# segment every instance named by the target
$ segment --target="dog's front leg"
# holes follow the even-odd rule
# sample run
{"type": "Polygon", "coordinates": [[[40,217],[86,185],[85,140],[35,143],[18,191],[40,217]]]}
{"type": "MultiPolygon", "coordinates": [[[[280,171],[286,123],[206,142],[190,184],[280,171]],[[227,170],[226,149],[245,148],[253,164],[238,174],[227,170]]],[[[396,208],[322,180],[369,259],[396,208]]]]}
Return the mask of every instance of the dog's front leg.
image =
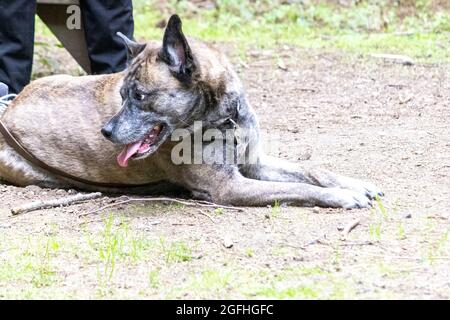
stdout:
{"type": "Polygon", "coordinates": [[[172,172],[172,177],[177,176],[177,183],[181,184],[192,191],[194,196],[207,200],[222,204],[229,204],[239,206],[264,206],[274,204],[275,201],[301,206],[319,206],[326,207],[359,208],[370,206],[370,200],[363,194],[349,190],[338,188],[324,188],[305,183],[291,182],[281,182],[257,180],[244,177],[240,173],[235,167],[222,165],[189,165],[178,167],[178,172],[172,172]]]}
{"type": "Polygon", "coordinates": [[[367,196],[373,200],[377,195],[382,196],[383,194],[379,188],[370,182],[363,181],[333,173],[327,170],[318,168],[311,170],[304,170],[297,164],[263,154],[259,156],[259,160],[256,164],[246,165],[241,170],[245,176],[249,178],[268,181],[291,182],[298,182],[310,184],[326,188],[339,188],[351,190],[367,196]]]}

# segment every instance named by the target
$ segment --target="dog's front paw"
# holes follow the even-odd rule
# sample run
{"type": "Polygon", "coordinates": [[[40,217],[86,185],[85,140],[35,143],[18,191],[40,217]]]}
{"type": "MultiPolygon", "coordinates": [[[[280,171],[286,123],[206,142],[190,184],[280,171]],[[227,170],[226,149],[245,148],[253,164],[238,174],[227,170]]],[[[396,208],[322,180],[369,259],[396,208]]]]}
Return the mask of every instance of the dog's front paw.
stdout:
{"type": "Polygon", "coordinates": [[[381,189],[377,187],[377,186],[370,182],[362,182],[362,188],[364,188],[366,196],[370,198],[370,199],[374,199],[378,196],[380,197],[384,196],[384,194],[381,190],[381,189]]]}
{"type": "Polygon", "coordinates": [[[344,182],[341,187],[347,189],[352,190],[358,193],[365,194],[365,196],[372,200],[376,198],[376,196],[382,197],[385,194],[377,186],[370,182],[363,181],[351,178],[347,178],[344,182]]]}
{"type": "Polygon", "coordinates": [[[384,196],[384,193],[377,186],[370,182],[362,181],[357,181],[357,189],[352,189],[359,192],[363,192],[369,199],[374,199],[378,196],[380,197],[384,196]]]}
{"type": "Polygon", "coordinates": [[[366,208],[371,206],[371,202],[369,198],[363,193],[357,192],[352,190],[337,188],[328,188],[325,192],[325,196],[321,204],[326,207],[342,208],[349,209],[366,208]]]}

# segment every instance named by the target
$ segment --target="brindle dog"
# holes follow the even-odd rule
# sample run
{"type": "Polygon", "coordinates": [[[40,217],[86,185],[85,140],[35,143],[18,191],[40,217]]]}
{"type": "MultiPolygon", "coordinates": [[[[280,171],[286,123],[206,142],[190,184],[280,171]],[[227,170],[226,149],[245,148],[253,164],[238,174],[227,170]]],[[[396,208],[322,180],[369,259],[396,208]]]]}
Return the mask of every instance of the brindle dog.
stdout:
{"type": "MultiPolygon", "coordinates": [[[[186,39],[182,32],[180,19],[176,14],[169,19],[162,45],[156,43],[138,44],[122,36],[128,48],[130,59],[129,67],[123,72],[109,75],[74,77],[64,75],[48,77],[33,82],[13,101],[1,119],[25,149],[49,166],[94,183],[90,184],[59,176],[24,159],[0,137],[0,178],[19,186],[34,185],[65,188],[70,187],[122,192],[139,191],[147,194],[166,193],[181,189],[190,191],[193,197],[220,203],[241,206],[264,206],[278,201],[295,205],[352,208],[367,207],[376,195],[383,195],[373,184],[342,176],[320,169],[306,171],[295,164],[265,155],[260,146],[258,120],[244,93],[242,85],[231,65],[223,54],[196,40],[186,39]],[[171,154],[176,142],[169,138],[176,129],[185,129],[195,135],[195,121],[202,121],[201,131],[212,128],[223,131],[236,126],[245,133],[244,143],[233,144],[235,154],[247,152],[251,145],[256,151],[256,161],[237,164],[231,163],[174,164],[171,154]],[[96,183],[122,184],[125,188],[99,187],[96,183]]],[[[211,142],[203,142],[204,147],[211,142]]]]}

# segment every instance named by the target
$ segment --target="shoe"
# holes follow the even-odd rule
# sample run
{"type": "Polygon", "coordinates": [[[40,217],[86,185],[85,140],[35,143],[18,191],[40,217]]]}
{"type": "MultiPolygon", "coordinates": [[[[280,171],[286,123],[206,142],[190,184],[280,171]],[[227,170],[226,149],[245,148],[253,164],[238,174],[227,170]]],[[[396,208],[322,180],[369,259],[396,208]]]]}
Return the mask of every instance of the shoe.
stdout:
{"type": "Polygon", "coordinates": [[[8,106],[11,102],[16,96],[15,94],[8,94],[9,90],[7,85],[1,82],[0,83],[0,116],[5,112],[8,106]]]}
{"type": "Polygon", "coordinates": [[[9,90],[7,85],[1,82],[0,83],[0,97],[7,95],[9,90]]]}

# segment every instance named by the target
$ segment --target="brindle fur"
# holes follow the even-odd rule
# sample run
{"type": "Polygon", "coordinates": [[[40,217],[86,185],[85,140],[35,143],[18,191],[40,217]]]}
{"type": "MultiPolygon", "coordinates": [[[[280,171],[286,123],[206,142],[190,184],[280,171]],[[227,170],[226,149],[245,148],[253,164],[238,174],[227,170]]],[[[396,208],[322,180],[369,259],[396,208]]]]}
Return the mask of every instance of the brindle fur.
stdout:
{"type": "MultiPolygon", "coordinates": [[[[277,200],[295,205],[354,208],[367,207],[375,196],[383,194],[373,184],[342,176],[320,169],[306,171],[295,164],[265,155],[259,147],[257,164],[242,165],[173,164],[170,154],[175,143],[167,139],[149,156],[144,159],[131,161],[127,168],[118,167],[116,157],[123,145],[141,139],[155,124],[165,122],[168,133],[178,128],[192,129],[194,121],[202,121],[204,128],[228,128],[231,120],[247,132],[247,143],[259,144],[259,127],[256,115],[246,98],[240,80],[225,56],[218,51],[194,39],[186,40],[181,30],[181,22],[178,16],[172,16],[167,27],[162,47],[156,43],[138,44],[124,38],[130,53],[130,65],[124,72],[110,75],[76,77],[66,76],[51,76],[32,82],[12,103],[1,119],[29,151],[49,165],[90,181],[135,184],[154,182],[154,186],[139,190],[123,189],[102,191],[128,192],[137,191],[149,194],[168,193],[178,189],[189,190],[194,197],[219,203],[243,206],[261,206],[272,204],[277,200]],[[100,128],[109,141],[101,136],[100,128]]],[[[39,185],[45,187],[100,189],[58,177],[27,162],[8,146],[0,135],[0,178],[16,185],[39,185]]]]}

